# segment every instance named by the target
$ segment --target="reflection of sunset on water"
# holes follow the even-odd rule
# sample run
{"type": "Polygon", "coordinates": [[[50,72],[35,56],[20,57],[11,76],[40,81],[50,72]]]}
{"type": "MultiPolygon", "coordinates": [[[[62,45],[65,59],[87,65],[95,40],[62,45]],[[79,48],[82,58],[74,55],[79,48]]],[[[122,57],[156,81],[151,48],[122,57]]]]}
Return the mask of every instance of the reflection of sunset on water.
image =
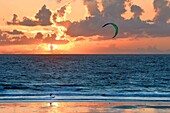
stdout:
{"type": "Polygon", "coordinates": [[[44,113],[85,113],[95,113],[93,112],[102,113],[169,113],[170,111],[170,104],[168,103],[155,103],[131,102],[52,102],[52,104],[50,107],[50,103],[46,102],[38,102],[32,103],[34,102],[31,102],[27,103],[12,103],[0,104],[0,112],[3,113],[44,113]],[[147,106],[159,106],[161,109],[148,108],[147,106]],[[167,108],[164,108],[164,106],[167,106],[167,108]],[[135,107],[136,105],[136,108],[132,108],[135,107]],[[129,108],[127,107],[130,106],[129,108]],[[162,108],[160,107],[163,106],[162,108]],[[146,105],[146,109],[145,107],[146,105]],[[132,106],[134,107],[131,107],[132,106]]]}

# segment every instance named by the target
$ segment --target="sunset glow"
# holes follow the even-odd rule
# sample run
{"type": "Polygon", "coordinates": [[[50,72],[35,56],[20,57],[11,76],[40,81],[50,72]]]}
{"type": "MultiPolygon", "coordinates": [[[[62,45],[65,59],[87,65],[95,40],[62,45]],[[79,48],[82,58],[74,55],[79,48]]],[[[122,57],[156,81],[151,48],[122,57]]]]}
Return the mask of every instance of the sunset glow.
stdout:
{"type": "Polygon", "coordinates": [[[170,45],[166,42],[170,42],[170,36],[169,32],[170,26],[170,18],[169,14],[163,13],[170,11],[170,0],[164,0],[160,1],[152,0],[145,0],[141,2],[141,0],[106,1],[100,0],[89,1],[87,0],[63,0],[59,1],[53,0],[45,0],[39,1],[27,0],[23,2],[22,0],[18,0],[15,2],[11,0],[7,0],[3,1],[0,1],[1,6],[0,9],[0,47],[1,45],[0,52],[2,54],[45,54],[113,54],[127,54],[131,53],[138,54],[144,54],[148,53],[155,54],[161,54],[170,53],[170,45]],[[104,29],[101,28],[101,26],[108,22],[113,22],[117,24],[119,28],[118,36],[113,40],[112,37],[114,33],[114,29],[108,26],[104,29]]]}

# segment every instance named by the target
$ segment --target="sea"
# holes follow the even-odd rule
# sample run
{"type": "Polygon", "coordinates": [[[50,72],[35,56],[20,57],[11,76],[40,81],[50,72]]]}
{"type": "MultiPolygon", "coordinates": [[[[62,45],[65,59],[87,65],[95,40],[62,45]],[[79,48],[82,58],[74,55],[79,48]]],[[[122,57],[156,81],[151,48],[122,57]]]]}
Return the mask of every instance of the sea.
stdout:
{"type": "Polygon", "coordinates": [[[97,102],[138,101],[161,102],[170,102],[170,55],[160,54],[162,55],[154,55],[150,54],[142,55],[132,55],[128,54],[126,55],[0,55],[0,102],[27,101],[65,101],[75,101],[82,102],[80,101],[97,102]]]}

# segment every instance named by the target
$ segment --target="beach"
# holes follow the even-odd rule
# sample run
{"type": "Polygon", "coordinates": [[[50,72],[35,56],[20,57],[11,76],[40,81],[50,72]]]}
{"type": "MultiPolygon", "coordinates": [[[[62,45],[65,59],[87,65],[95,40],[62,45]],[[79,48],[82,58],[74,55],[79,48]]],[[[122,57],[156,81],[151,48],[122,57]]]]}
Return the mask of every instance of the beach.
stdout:
{"type": "Polygon", "coordinates": [[[169,113],[170,111],[170,103],[168,103],[162,102],[164,103],[158,102],[160,103],[154,102],[52,102],[50,106],[50,102],[10,102],[8,103],[0,103],[0,113],[169,113]]]}

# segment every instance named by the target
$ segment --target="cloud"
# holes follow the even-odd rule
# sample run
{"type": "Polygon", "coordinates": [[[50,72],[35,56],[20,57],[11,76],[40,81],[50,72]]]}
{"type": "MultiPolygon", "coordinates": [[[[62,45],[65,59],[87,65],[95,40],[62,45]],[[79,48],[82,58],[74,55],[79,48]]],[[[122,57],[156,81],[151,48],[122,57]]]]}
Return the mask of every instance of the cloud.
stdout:
{"type": "Polygon", "coordinates": [[[61,7],[61,9],[56,11],[58,12],[57,13],[56,12],[57,16],[62,17],[65,15],[66,11],[67,5],[63,5],[65,6],[61,7]]]}
{"type": "Polygon", "coordinates": [[[66,28],[68,28],[71,24],[72,22],[68,20],[64,21],[56,22],[56,25],[63,26],[66,28]]]}
{"type": "Polygon", "coordinates": [[[21,21],[18,19],[17,18],[18,17],[15,13],[13,16],[13,18],[15,18],[14,15],[16,15],[16,18],[16,19],[12,19],[12,22],[8,21],[7,20],[7,25],[19,25],[28,26],[32,26],[41,25],[41,23],[35,20],[30,19],[27,17],[23,17],[23,20],[21,21]],[[16,22],[16,20],[17,20],[17,21],[16,22]]]}
{"type": "Polygon", "coordinates": [[[97,36],[97,38],[93,39],[95,38],[90,38],[90,40],[95,41],[102,41],[109,40],[113,40],[113,38],[106,36],[97,36]]]}
{"type": "Polygon", "coordinates": [[[169,14],[170,10],[170,2],[167,0],[154,0],[154,6],[155,10],[157,13],[155,18],[153,19],[157,22],[155,23],[166,23],[170,18],[170,12],[169,14]]]}
{"type": "Polygon", "coordinates": [[[97,1],[93,0],[84,0],[84,3],[87,8],[89,13],[91,16],[95,15],[99,15],[100,14],[100,10],[99,12],[97,1]]]}
{"type": "MultiPolygon", "coordinates": [[[[134,49],[130,48],[120,48],[116,46],[118,45],[114,44],[110,44],[110,45],[102,47],[103,46],[98,46],[89,48],[88,51],[92,52],[90,53],[101,54],[130,54],[128,53],[133,54],[161,54],[170,53],[170,51],[168,50],[160,50],[158,47],[154,46],[148,46],[144,48],[132,48],[134,49]]],[[[83,47],[82,49],[84,49],[83,47]]]]}
{"type": "Polygon", "coordinates": [[[101,26],[104,25],[101,23],[106,23],[102,21],[104,20],[99,20],[102,18],[98,17],[87,17],[86,20],[83,20],[79,22],[75,22],[71,23],[71,24],[68,28],[66,34],[67,34],[73,37],[82,36],[92,36],[96,35],[101,34],[103,29],[102,28],[101,26]]]}
{"type": "MultiPolygon", "coordinates": [[[[57,11],[57,12],[52,15],[52,18],[55,23],[59,22],[57,20],[58,16],[61,20],[61,17],[63,20],[65,13],[66,15],[66,11],[67,5],[65,5],[58,10],[57,11]]],[[[60,19],[59,21],[61,21],[60,19]]]]}
{"type": "Polygon", "coordinates": [[[170,25],[170,24],[165,22],[170,19],[169,13],[166,12],[170,12],[169,2],[165,0],[155,0],[154,3],[155,8],[157,12],[157,14],[154,19],[155,20],[144,21],[140,18],[144,12],[144,10],[140,7],[136,5],[129,5],[130,8],[132,13],[134,13],[133,17],[127,20],[121,16],[126,12],[125,6],[125,2],[132,2],[128,0],[102,0],[103,10],[100,12],[97,5],[97,1],[95,0],[84,0],[84,3],[87,8],[89,13],[91,16],[90,17],[86,17],[86,19],[79,22],[72,22],[68,28],[66,32],[66,34],[70,35],[71,37],[86,36],[93,36],[98,35],[102,37],[109,37],[111,38],[114,34],[114,30],[115,29],[110,26],[103,28],[101,26],[108,22],[112,22],[118,25],[119,29],[118,38],[135,37],[166,37],[170,36],[170,31],[169,33],[170,25]],[[161,21],[165,23],[162,23],[157,21],[161,21]],[[152,24],[148,23],[152,21],[152,24]]]}
{"type": "Polygon", "coordinates": [[[4,34],[3,31],[0,30],[0,41],[6,41],[8,36],[6,35],[8,34],[4,34]]]}
{"type": "Polygon", "coordinates": [[[43,34],[40,32],[38,32],[35,36],[34,38],[37,39],[43,39],[43,34]]]}
{"type": "Polygon", "coordinates": [[[0,40],[0,46],[13,45],[25,45],[36,44],[40,44],[41,42],[41,40],[39,39],[37,39],[25,36],[26,35],[20,36],[13,36],[13,37],[6,35],[8,34],[3,34],[4,39],[3,37],[4,40],[0,40]]]}
{"type": "Polygon", "coordinates": [[[23,17],[23,20],[18,23],[13,24],[16,25],[14,24],[18,25],[29,26],[33,26],[40,25],[42,24],[37,21],[30,19],[27,17],[23,17]]]}
{"type": "Polygon", "coordinates": [[[22,31],[14,30],[12,31],[5,31],[9,34],[14,35],[19,35],[24,34],[22,31]]]}
{"type": "Polygon", "coordinates": [[[100,13],[98,9],[97,3],[93,1],[88,1],[85,5],[87,6],[88,10],[92,16],[88,17],[86,17],[86,20],[83,20],[79,22],[73,22],[68,29],[66,33],[71,36],[73,37],[82,36],[91,36],[98,35],[112,37],[112,36],[114,33],[114,29],[108,29],[108,27],[103,29],[102,27],[105,23],[109,22],[113,22],[117,24],[120,28],[121,26],[123,27],[119,29],[121,29],[125,27],[124,24],[124,18],[120,15],[124,13],[125,13],[126,9],[125,11],[124,4],[125,0],[120,0],[122,1],[116,0],[118,1],[104,0],[102,1],[103,9],[102,13],[101,11],[100,13]],[[92,6],[94,7],[89,7],[92,6]],[[124,25],[121,25],[122,24],[124,25]]]}
{"type": "Polygon", "coordinates": [[[132,5],[131,8],[131,12],[135,13],[134,14],[133,18],[135,19],[139,19],[142,14],[144,11],[144,10],[140,8],[140,7],[136,5],[132,5]]]}
{"type": "Polygon", "coordinates": [[[43,43],[54,44],[65,44],[69,43],[69,41],[64,39],[65,40],[56,40],[56,36],[58,36],[54,33],[55,34],[51,34],[51,37],[49,34],[43,41],[43,43]]]}
{"type": "Polygon", "coordinates": [[[15,25],[19,23],[19,22],[18,18],[17,20],[18,16],[17,14],[13,14],[12,22],[8,22],[7,20],[7,25],[13,25],[14,24],[15,25]]]}
{"type": "Polygon", "coordinates": [[[137,47],[136,52],[141,53],[161,53],[165,52],[160,50],[155,46],[149,46],[146,48],[138,48],[137,47]]]}
{"type": "Polygon", "coordinates": [[[73,41],[84,41],[86,39],[82,38],[77,38],[73,41]]]}
{"type": "Polygon", "coordinates": [[[57,23],[56,24],[56,25],[63,26],[66,28],[67,28],[71,25],[71,21],[67,20],[64,19],[66,19],[67,9],[67,7],[71,4],[69,3],[65,5],[58,10],[57,11],[57,12],[52,15],[53,22],[57,23]]]}
{"type": "Polygon", "coordinates": [[[45,5],[38,11],[40,12],[36,13],[35,18],[36,20],[29,19],[28,17],[23,17],[23,20],[21,21],[17,19],[18,17],[15,13],[13,16],[12,22],[9,22],[8,20],[7,25],[17,25],[30,26],[34,26],[38,25],[45,26],[51,25],[52,23],[50,20],[52,13],[49,9],[46,8],[46,5],[45,5]]]}
{"type": "Polygon", "coordinates": [[[39,32],[33,37],[28,37],[24,35],[22,36],[9,36],[3,32],[1,30],[0,33],[0,46],[13,45],[32,45],[37,44],[37,45],[42,43],[53,44],[66,44],[70,42],[67,40],[58,40],[54,39],[56,38],[56,34],[48,34],[48,36],[44,36],[41,32],[39,32]],[[52,36],[49,36],[50,35],[52,36]]]}
{"type": "Polygon", "coordinates": [[[12,21],[13,23],[17,23],[18,22],[17,17],[19,17],[15,14],[13,14],[13,18],[12,21]]]}
{"type": "MultiPolygon", "coordinates": [[[[27,17],[24,17],[22,21],[19,21],[18,17],[15,13],[11,22],[7,22],[8,25],[19,25],[30,26],[43,25],[41,26],[51,25],[50,17],[52,17],[53,21],[54,22],[55,22],[57,26],[63,26],[67,29],[66,34],[72,37],[84,36],[88,36],[88,37],[97,35],[101,37],[108,37],[107,39],[111,38],[116,30],[110,26],[103,28],[101,26],[108,22],[112,22],[118,25],[119,29],[118,38],[135,37],[166,37],[170,36],[170,32],[169,31],[170,27],[170,23],[166,23],[170,18],[170,7],[170,3],[166,0],[154,0],[153,4],[156,12],[157,13],[154,19],[150,20],[144,21],[140,18],[144,12],[144,11],[141,7],[132,4],[131,0],[102,0],[101,3],[102,7],[103,5],[102,11],[100,11],[98,5],[98,1],[96,0],[83,0],[84,4],[87,8],[90,16],[85,19],[78,22],[77,21],[73,22],[70,21],[65,19],[65,16],[67,12],[67,6],[69,6],[69,4],[65,5],[55,13],[52,16],[52,12],[48,9],[47,9],[45,5],[41,8],[35,16],[35,20],[33,20],[27,17]],[[128,19],[128,20],[121,16],[126,12],[125,6],[125,2],[129,2],[128,8],[129,6],[130,8],[132,13],[134,14],[132,18],[128,19]]],[[[58,0],[59,3],[63,0],[58,0]]]]}
{"type": "Polygon", "coordinates": [[[50,10],[46,8],[46,5],[45,5],[40,9],[42,10],[38,10],[40,11],[35,15],[36,20],[37,18],[39,23],[40,21],[40,24],[46,26],[47,25],[51,25],[52,23],[50,21],[51,14],[52,14],[50,10]]]}

